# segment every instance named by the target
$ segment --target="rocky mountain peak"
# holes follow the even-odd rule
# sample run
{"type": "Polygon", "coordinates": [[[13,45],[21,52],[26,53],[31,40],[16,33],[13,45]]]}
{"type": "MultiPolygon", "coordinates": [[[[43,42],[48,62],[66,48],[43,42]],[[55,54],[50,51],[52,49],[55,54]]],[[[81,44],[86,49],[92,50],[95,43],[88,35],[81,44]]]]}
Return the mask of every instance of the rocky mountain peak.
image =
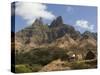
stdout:
{"type": "Polygon", "coordinates": [[[85,31],[82,35],[84,37],[91,38],[98,39],[96,38],[97,34],[89,31],[85,31]]]}
{"type": "Polygon", "coordinates": [[[88,31],[86,31],[82,34],[85,35],[90,35],[92,33],[88,31]]]}
{"type": "Polygon", "coordinates": [[[63,20],[61,16],[59,16],[54,20],[53,20],[50,26],[51,27],[58,27],[63,25],[63,20]]]}
{"type": "Polygon", "coordinates": [[[32,25],[33,26],[38,26],[43,25],[43,22],[41,17],[39,18],[37,18],[32,25]]]}

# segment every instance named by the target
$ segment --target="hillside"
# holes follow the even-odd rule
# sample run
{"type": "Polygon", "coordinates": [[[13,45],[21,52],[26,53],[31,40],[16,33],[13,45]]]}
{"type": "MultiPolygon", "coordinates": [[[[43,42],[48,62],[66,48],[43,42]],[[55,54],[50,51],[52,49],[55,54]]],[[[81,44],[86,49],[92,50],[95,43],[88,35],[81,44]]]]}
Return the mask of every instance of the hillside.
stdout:
{"type": "MultiPolygon", "coordinates": [[[[72,25],[66,24],[63,23],[63,20],[61,16],[58,16],[57,18],[52,21],[50,25],[46,24],[43,23],[42,18],[39,18],[34,21],[32,25],[28,26],[25,28],[15,33],[15,41],[12,41],[12,43],[16,43],[11,45],[15,45],[15,54],[16,60],[15,64],[17,65],[24,64],[26,65],[23,67],[27,66],[27,65],[33,69],[34,69],[34,64],[37,65],[38,65],[38,70],[35,71],[43,71],[45,70],[45,66],[50,66],[49,64],[51,64],[51,66],[54,61],[61,62],[61,63],[57,63],[60,65],[63,62],[66,63],[66,60],[69,64],[71,60],[72,61],[76,61],[77,62],[79,60],[87,60],[84,58],[88,57],[87,59],[91,60],[92,59],[97,59],[97,33],[92,32],[88,31],[86,31],[83,33],[80,32],[75,29],[72,25]],[[88,52],[90,52],[90,56],[88,56],[88,52]],[[31,64],[33,67],[30,66],[31,64]],[[59,59],[61,60],[57,60],[58,59],[59,59]],[[91,57],[93,58],[90,58],[91,57]]],[[[64,67],[62,66],[54,67],[55,65],[54,63],[53,69],[51,68],[50,71],[55,70],[65,70],[63,69],[67,67],[64,67]]],[[[69,66],[68,66],[66,70],[69,69],[74,69],[69,66]]],[[[86,66],[86,67],[88,68],[87,64],[86,66]]],[[[92,63],[95,64],[96,66],[96,63],[92,63]]],[[[14,48],[11,49],[14,50],[14,48]]],[[[73,65],[72,63],[71,67],[73,65]]],[[[37,68],[36,65],[35,68],[37,68]]],[[[49,71],[49,69],[46,70],[49,71]]],[[[74,65],[75,67],[75,64],[74,65]]],[[[32,71],[33,73],[33,70],[32,71]]]]}

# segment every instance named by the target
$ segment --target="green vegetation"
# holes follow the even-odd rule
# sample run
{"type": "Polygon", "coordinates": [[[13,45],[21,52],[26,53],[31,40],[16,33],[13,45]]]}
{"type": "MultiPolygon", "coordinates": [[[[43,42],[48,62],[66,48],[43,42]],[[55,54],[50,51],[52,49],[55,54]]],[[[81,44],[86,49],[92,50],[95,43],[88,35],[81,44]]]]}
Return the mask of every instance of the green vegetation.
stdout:
{"type": "Polygon", "coordinates": [[[87,69],[96,68],[96,66],[97,68],[96,63],[97,65],[96,60],[90,61],[92,60],[86,60],[88,61],[84,60],[82,60],[80,61],[67,62],[67,60],[64,65],[64,67],[70,67],[72,69],[87,69]],[[94,64],[94,62],[95,62],[95,63],[94,64]]]}
{"type": "Polygon", "coordinates": [[[59,59],[59,58],[63,60],[64,60],[69,57],[68,56],[66,53],[66,50],[58,48],[35,48],[37,49],[33,49],[28,52],[16,52],[16,57],[15,55],[16,59],[16,72],[20,73],[23,72],[32,72],[30,71],[35,72],[36,72],[40,70],[41,68],[42,67],[47,64],[53,61],[54,60],[59,59]]]}
{"type": "Polygon", "coordinates": [[[30,70],[26,65],[16,65],[15,68],[15,72],[17,73],[21,73],[32,72],[31,68],[30,70]]]}
{"type": "Polygon", "coordinates": [[[86,69],[90,67],[90,65],[85,63],[86,62],[80,62],[76,61],[76,62],[71,63],[71,68],[74,69],[86,69]]]}
{"type": "Polygon", "coordinates": [[[17,53],[16,54],[16,64],[38,64],[45,65],[49,63],[54,60],[58,59],[59,58],[63,59],[68,58],[68,55],[67,55],[65,50],[64,49],[56,48],[57,49],[53,48],[35,48],[37,49],[32,49],[31,51],[24,53],[25,52],[17,53]]]}
{"type": "Polygon", "coordinates": [[[22,73],[31,72],[35,72],[39,71],[42,67],[41,65],[37,64],[18,64],[20,65],[16,65],[15,68],[15,72],[18,73],[22,73]]]}
{"type": "Polygon", "coordinates": [[[67,50],[59,48],[37,48],[33,49],[28,52],[16,52],[16,64],[15,68],[17,73],[33,72],[37,72],[43,68],[43,66],[44,66],[57,59],[60,59],[65,62],[63,66],[66,67],[70,67],[72,69],[83,69],[92,68],[96,68],[96,66],[97,62],[95,61],[93,61],[85,62],[85,60],[77,61],[78,60],[74,61],[76,60],[70,61],[68,61],[69,55],[68,57],[67,52],[70,50],[67,50]]]}

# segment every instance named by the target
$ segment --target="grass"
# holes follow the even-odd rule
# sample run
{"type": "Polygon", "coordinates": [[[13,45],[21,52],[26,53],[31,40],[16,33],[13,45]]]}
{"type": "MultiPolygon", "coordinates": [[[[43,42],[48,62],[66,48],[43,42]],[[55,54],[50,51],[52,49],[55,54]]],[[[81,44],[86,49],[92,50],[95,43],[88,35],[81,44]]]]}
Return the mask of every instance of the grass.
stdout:
{"type": "Polygon", "coordinates": [[[70,69],[87,69],[96,68],[97,67],[96,64],[97,66],[96,60],[91,60],[93,61],[89,60],[81,60],[83,61],[79,61],[67,62],[65,64],[66,68],[68,66],[72,68],[70,69]]]}
{"type": "Polygon", "coordinates": [[[21,73],[32,72],[32,70],[26,67],[28,66],[22,64],[20,65],[16,65],[15,68],[15,72],[17,73],[21,73]]]}
{"type": "Polygon", "coordinates": [[[26,73],[29,72],[27,73],[32,72],[37,72],[43,67],[41,65],[37,64],[19,64],[15,66],[15,72],[18,73],[26,73]]]}

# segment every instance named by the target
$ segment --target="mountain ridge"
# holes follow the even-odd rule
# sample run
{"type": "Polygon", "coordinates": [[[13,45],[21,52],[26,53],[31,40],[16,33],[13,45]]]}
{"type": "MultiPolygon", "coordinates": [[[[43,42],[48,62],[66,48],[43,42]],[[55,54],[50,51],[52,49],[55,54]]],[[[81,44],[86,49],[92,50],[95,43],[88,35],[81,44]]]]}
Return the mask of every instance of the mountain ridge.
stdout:
{"type": "Polygon", "coordinates": [[[81,47],[80,46],[80,45],[88,41],[86,40],[83,39],[87,39],[91,40],[87,42],[90,42],[87,44],[91,44],[89,45],[96,47],[96,42],[97,38],[96,37],[97,33],[93,33],[88,31],[85,31],[83,34],[78,31],[76,31],[74,27],[70,25],[66,24],[63,23],[63,20],[61,16],[59,16],[51,22],[50,26],[49,26],[45,24],[43,24],[42,18],[36,19],[32,25],[21,30],[22,31],[16,32],[15,37],[16,38],[15,41],[16,50],[20,50],[19,51],[23,48],[25,48],[25,50],[27,49],[29,50],[30,48],[45,47],[44,45],[52,47],[51,46],[54,45],[53,47],[56,46],[54,47],[68,48],[74,45],[77,46],[81,47]],[[92,45],[93,44],[95,45],[92,45]]]}

